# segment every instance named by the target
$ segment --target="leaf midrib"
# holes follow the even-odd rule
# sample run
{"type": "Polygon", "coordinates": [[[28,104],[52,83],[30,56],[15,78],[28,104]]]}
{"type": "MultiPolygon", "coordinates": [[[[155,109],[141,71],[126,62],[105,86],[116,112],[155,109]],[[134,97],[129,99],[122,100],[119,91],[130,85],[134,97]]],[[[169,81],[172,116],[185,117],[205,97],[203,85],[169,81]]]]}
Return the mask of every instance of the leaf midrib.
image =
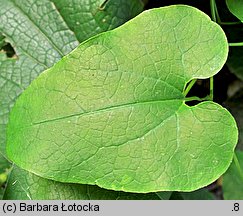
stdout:
{"type": "MultiPolygon", "coordinates": [[[[77,113],[69,115],[59,117],[51,119],[44,120],[31,123],[33,124],[31,125],[38,125],[46,123],[53,122],[70,118],[75,117],[80,117],[84,115],[90,115],[108,111],[119,108],[122,108],[134,105],[138,105],[150,103],[156,103],[172,101],[181,101],[182,103],[184,102],[184,98],[179,99],[179,98],[177,99],[168,99],[162,100],[146,101],[134,102],[118,105],[106,107],[95,110],[93,110],[85,112],[77,113]]],[[[180,106],[179,106],[177,110],[179,110],[180,106]]]]}

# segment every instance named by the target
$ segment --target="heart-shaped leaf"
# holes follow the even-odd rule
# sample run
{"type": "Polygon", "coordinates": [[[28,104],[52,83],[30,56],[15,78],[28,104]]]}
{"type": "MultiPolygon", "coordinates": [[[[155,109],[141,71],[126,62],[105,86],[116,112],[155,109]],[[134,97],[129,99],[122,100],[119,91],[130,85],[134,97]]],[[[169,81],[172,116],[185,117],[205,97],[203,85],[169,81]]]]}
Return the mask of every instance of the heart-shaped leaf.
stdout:
{"type": "Polygon", "coordinates": [[[236,124],[229,112],[216,103],[204,102],[192,107],[185,104],[184,90],[187,83],[193,78],[207,78],[214,75],[221,69],[227,58],[228,47],[225,35],[221,28],[206,15],[195,8],[180,5],[154,9],[143,13],[115,30],[101,34],[82,43],[77,49],[40,75],[20,97],[11,112],[7,133],[7,155],[19,166],[43,177],[63,182],[95,184],[104,188],[132,192],[148,192],[166,190],[192,191],[212,182],[225,172],[231,162],[238,135],[236,124]]]}

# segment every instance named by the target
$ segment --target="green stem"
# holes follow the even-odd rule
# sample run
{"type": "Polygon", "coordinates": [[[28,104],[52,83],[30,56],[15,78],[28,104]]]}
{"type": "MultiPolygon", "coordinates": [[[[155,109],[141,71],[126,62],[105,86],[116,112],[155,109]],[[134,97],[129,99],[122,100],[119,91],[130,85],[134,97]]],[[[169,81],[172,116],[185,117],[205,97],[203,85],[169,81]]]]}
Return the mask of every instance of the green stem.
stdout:
{"type": "Polygon", "coordinates": [[[215,22],[217,22],[216,14],[215,7],[215,0],[210,0],[210,4],[211,12],[212,20],[215,22]]]}
{"type": "Polygon", "coordinates": [[[195,79],[191,80],[191,81],[188,85],[183,93],[184,96],[186,96],[196,82],[197,80],[198,79],[195,79]]]}
{"type": "Polygon", "coordinates": [[[219,22],[220,25],[236,25],[243,24],[243,23],[239,21],[240,22],[219,22]]]}
{"type": "Polygon", "coordinates": [[[215,10],[216,20],[219,22],[217,23],[221,23],[221,21],[218,11],[217,7],[216,0],[214,2],[214,6],[215,10]]]}
{"type": "Polygon", "coordinates": [[[209,95],[210,99],[211,100],[213,101],[214,91],[214,78],[212,77],[210,77],[210,97],[209,95]]]}
{"type": "Polygon", "coordinates": [[[185,102],[194,101],[203,101],[211,99],[210,98],[210,96],[207,96],[203,98],[198,98],[200,97],[192,96],[194,97],[189,97],[185,98],[185,102]]]}
{"type": "Polygon", "coordinates": [[[242,180],[243,180],[243,170],[242,172],[241,167],[236,154],[234,151],[233,158],[234,162],[236,166],[238,172],[242,180]]]}
{"type": "Polygon", "coordinates": [[[212,19],[215,23],[216,22],[221,25],[230,25],[243,24],[241,21],[235,22],[222,22],[218,12],[217,3],[216,5],[216,0],[210,0],[210,6],[212,19]]]}
{"type": "Polygon", "coordinates": [[[229,43],[228,42],[229,46],[243,46],[243,42],[238,42],[234,43],[229,43]]]}

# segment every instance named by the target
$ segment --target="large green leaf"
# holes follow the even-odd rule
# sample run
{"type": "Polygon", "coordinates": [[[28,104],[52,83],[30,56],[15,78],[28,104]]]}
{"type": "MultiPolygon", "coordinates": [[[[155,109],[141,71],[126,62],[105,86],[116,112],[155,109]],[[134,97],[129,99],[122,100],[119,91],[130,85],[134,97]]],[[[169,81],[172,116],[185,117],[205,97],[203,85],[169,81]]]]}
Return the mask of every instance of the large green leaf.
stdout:
{"type": "Polygon", "coordinates": [[[107,1],[87,0],[64,0],[53,1],[49,0],[30,0],[26,1],[12,0],[0,0],[0,34],[6,36],[5,40],[11,43],[17,53],[18,59],[7,59],[4,61],[0,61],[0,132],[0,151],[5,152],[6,128],[9,112],[16,99],[38,74],[52,65],[69,52],[73,50],[78,44],[88,37],[106,30],[112,29],[124,22],[131,17],[142,11],[141,0],[110,0],[105,4],[101,3],[107,1]],[[106,24],[101,28],[103,22],[106,24]]]}
{"type": "Polygon", "coordinates": [[[212,102],[204,102],[192,107],[185,104],[186,99],[183,94],[186,84],[194,78],[207,78],[215,74],[221,69],[227,58],[228,46],[225,35],[221,28],[202,12],[194,8],[180,5],[155,9],[145,12],[117,29],[99,35],[82,43],[77,49],[40,75],[21,96],[17,101],[11,113],[8,128],[7,154],[19,166],[46,178],[64,182],[95,184],[104,188],[132,192],[148,192],[166,190],[191,191],[211,183],[227,170],[230,164],[238,133],[235,121],[227,110],[212,102]]]}
{"type": "Polygon", "coordinates": [[[237,160],[234,160],[234,161],[223,177],[223,189],[224,199],[229,200],[242,200],[243,198],[243,152],[240,151],[236,151],[236,156],[237,160]],[[238,163],[237,161],[238,159],[238,163]]]}
{"type": "Polygon", "coordinates": [[[51,200],[55,199],[66,200],[100,200],[98,199],[107,200],[114,200],[118,199],[123,200],[131,199],[140,200],[138,199],[156,200],[160,199],[159,196],[154,193],[148,194],[140,194],[130,193],[118,192],[102,189],[96,186],[83,185],[75,184],[65,184],[42,178],[28,172],[15,166],[14,167],[8,181],[8,185],[5,192],[4,199],[25,200],[51,200]]]}
{"type": "Polygon", "coordinates": [[[231,13],[233,14],[239,19],[243,22],[243,0],[226,0],[227,5],[231,13]]]}

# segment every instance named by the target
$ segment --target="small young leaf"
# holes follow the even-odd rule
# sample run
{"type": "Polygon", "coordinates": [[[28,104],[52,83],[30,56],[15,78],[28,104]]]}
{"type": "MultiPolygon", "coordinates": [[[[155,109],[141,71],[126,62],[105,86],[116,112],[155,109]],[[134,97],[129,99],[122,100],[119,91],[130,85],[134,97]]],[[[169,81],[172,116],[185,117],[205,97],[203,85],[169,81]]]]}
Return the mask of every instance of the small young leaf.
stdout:
{"type": "Polygon", "coordinates": [[[232,14],[236,16],[237,18],[243,22],[243,0],[226,0],[226,1],[228,8],[232,14]]]}
{"type": "MultiPolygon", "coordinates": [[[[53,199],[62,200],[118,200],[116,199],[123,200],[160,200],[159,196],[154,193],[146,194],[140,194],[119,192],[111,191],[100,188],[96,186],[83,185],[77,184],[66,184],[49,180],[39,177],[16,166],[15,165],[9,178],[7,187],[5,192],[4,199],[25,200],[55,200],[53,199]]],[[[163,192],[161,196],[164,197],[163,192]]]]}
{"type": "Polygon", "coordinates": [[[195,190],[212,182],[225,172],[231,162],[238,135],[236,124],[229,112],[214,102],[203,102],[191,108],[185,104],[186,99],[183,94],[186,84],[191,80],[197,78],[207,78],[214,75],[221,69],[227,58],[228,46],[225,35],[221,28],[202,12],[192,7],[180,5],[167,7],[146,11],[117,29],[101,34],[82,43],[77,49],[40,75],[20,97],[11,112],[7,133],[7,154],[19,166],[43,177],[63,182],[94,184],[109,189],[133,192],[171,191],[175,190],[186,191],[195,190]]]}
{"type": "Polygon", "coordinates": [[[242,200],[243,198],[243,152],[241,151],[236,151],[236,156],[238,160],[239,164],[235,164],[238,163],[234,160],[231,165],[229,169],[227,171],[223,176],[223,191],[224,199],[229,200],[242,200]]]}

